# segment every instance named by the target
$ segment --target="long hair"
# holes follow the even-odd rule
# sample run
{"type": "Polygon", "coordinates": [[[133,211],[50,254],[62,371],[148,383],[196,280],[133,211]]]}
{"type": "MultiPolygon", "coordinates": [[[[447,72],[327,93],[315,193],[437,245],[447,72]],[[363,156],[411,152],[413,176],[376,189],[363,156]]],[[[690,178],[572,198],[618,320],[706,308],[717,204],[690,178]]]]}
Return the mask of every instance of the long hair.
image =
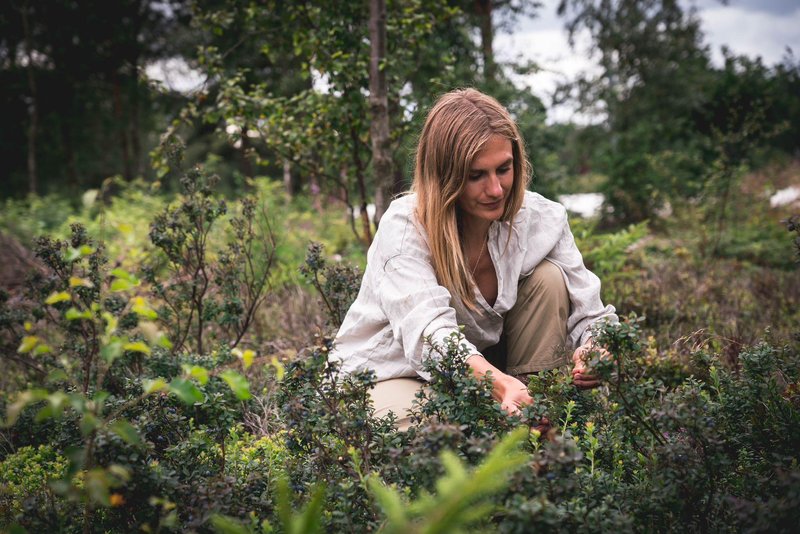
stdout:
{"type": "Polygon", "coordinates": [[[457,201],[465,186],[473,162],[492,136],[498,135],[509,139],[512,146],[514,179],[501,220],[511,222],[521,206],[531,173],[524,146],[517,126],[506,109],[493,98],[474,89],[463,89],[449,92],[441,96],[428,113],[417,147],[412,191],[417,194],[416,215],[427,234],[434,269],[440,284],[448,289],[454,299],[460,299],[469,309],[478,310],[472,286],[473,282],[463,250],[457,201]]]}

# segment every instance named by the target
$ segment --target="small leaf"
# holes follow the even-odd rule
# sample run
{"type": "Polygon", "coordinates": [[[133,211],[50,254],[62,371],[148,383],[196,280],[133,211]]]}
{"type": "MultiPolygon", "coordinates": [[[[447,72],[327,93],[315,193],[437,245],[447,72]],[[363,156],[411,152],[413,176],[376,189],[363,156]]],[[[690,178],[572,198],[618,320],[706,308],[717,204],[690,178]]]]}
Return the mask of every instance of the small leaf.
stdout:
{"type": "Polygon", "coordinates": [[[31,352],[38,343],[38,337],[34,336],[24,336],[21,343],[16,352],[23,354],[31,352]]]}
{"type": "Polygon", "coordinates": [[[70,247],[66,252],[65,256],[64,258],[66,262],[73,262],[77,260],[81,257],[80,251],[77,249],[70,247]]]}
{"type": "Polygon", "coordinates": [[[177,396],[181,401],[188,405],[192,405],[196,403],[201,403],[204,399],[202,392],[191,382],[185,379],[175,377],[169,385],[170,392],[177,396]]]}
{"type": "Polygon", "coordinates": [[[88,245],[82,245],[78,250],[79,254],[83,257],[88,256],[94,253],[95,249],[88,245]]]}
{"type": "Polygon", "coordinates": [[[142,442],[138,432],[129,422],[123,419],[119,419],[109,426],[110,429],[127,443],[136,446],[141,444],[142,442]]]}
{"type": "Polygon", "coordinates": [[[113,281],[109,289],[113,292],[119,292],[126,291],[132,288],[134,286],[127,280],[118,278],[113,281]]]}
{"type": "Polygon", "coordinates": [[[64,316],[68,320],[72,320],[91,319],[92,317],[91,312],[87,310],[80,311],[73,306],[66,311],[64,316]]]}
{"type": "Polygon", "coordinates": [[[33,326],[33,325],[30,321],[26,321],[24,324],[24,329],[26,332],[30,332],[32,330],[33,326]]]}
{"type": "Polygon", "coordinates": [[[158,317],[157,313],[152,309],[144,298],[137,296],[133,300],[132,310],[139,316],[144,318],[153,320],[158,317]]]}
{"type": "Polygon", "coordinates": [[[132,276],[131,274],[123,269],[119,268],[114,268],[110,273],[113,277],[121,279],[129,280],[130,281],[132,276]]]}
{"type": "Polygon", "coordinates": [[[110,365],[115,360],[121,356],[123,351],[123,342],[119,340],[115,340],[101,348],[101,355],[106,362],[110,365]]]}
{"type": "Polygon", "coordinates": [[[86,287],[91,288],[94,284],[89,280],[85,278],[73,277],[69,277],[69,287],[86,287]]]}
{"type": "Polygon", "coordinates": [[[6,415],[6,419],[4,422],[4,427],[10,427],[16,422],[20,414],[24,408],[33,403],[46,399],[48,396],[48,391],[41,389],[33,389],[29,390],[26,390],[20,393],[15,401],[7,408],[6,415]]]}
{"type": "Polygon", "coordinates": [[[215,531],[220,534],[249,534],[250,532],[247,528],[239,523],[234,519],[229,517],[217,514],[211,516],[210,521],[215,531]]]}
{"type": "Polygon", "coordinates": [[[33,354],[37,356],[44,354],[51,353],[52,351],[51,347],[45,344],[40,343],[40,344],[35,347],[33,351],[33,354]]]}
{"type": "Polygon", "coordinates": [[[127,351],[143,353],[143,354],[150,355],[151,351],[150,347],[145,343],[141,341],[137,341],[133,342],[128,342],[123,345],[123,349],[127,351]]]}
{"type": "Polygon", "coordinates": [[[106,322],[105,335],[109,336],[115,332],[117,328],[118,324],[118,319],[109,312],[103,312],[102,317],[106,322]]]}
{"type": "Polygon", "coordinates": [[[155,379],[146,379],[142,380],[142,386],[145,394],[148,395],[157,392],[167,390],[169,386],[164,379],[159,377],[155,379]]]}
{"type": "Polygon", "coordinates": [[[227,383],[238,399],[243,400],[248,400],[252,396],[249,390],[249,383],[243,376],[235,371],[229,369],[219,374],[219,376],[227,383]]]}
{"type": "Polygon", "coordinates": [[[192,378],[196,379],[201,385],[204,385],[208,382],[209,376],[208,370],[200,366],[184,364],[183,367],[184,373],[185,373],[192,378]]]}
{"type": "Polygon", "coordinates": [[[79,424],[80,429],[83,436],[86,436],[99,427],[100,423],[96,416],[89,412],[85,412],[79,424]]]}
{"type": "Polygon", "coordinates": [[[282,381],[285,375],[285,366],[276,358],[278,357],[273,356],[270,363],[275,369],[276,378],[279,382],[282,381]]]}
{"type": "Polygon", "coordinates": [[[50,305],[60,302],[67,301],[71,301],[71,295],[66,292],[54,292],[45,300],[45,304],[50,305]]]}
{"type": "Polygon", "coordinates": [[[166,336],[162,334],[159,338],[157,342],[157,345],[168,350],[170,350],[174,347],[172,343],[166,336]]]}
{"type": "Polygon", "coordinates": [[[252,364],[256,353],[252,350],[248,349],[242,352],[241,358],[245,369],[248,369],[252,364]]]}

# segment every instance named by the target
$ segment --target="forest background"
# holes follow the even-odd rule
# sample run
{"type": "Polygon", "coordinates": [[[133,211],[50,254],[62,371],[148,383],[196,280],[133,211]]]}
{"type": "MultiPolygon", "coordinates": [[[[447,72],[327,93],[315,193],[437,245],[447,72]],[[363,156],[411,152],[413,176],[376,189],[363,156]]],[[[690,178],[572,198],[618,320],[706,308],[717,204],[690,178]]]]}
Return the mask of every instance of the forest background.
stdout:
{"type": "Polygon", "coordinates": [[[651,530],[728,528],[790,530],[800,509],[798,345],[800,224],[800,63],[789,49],[776,65],[725,50],[721,64],[715,64],[692,5],[666,0],[563,0],[557,8],[568,36],[588,36],[593,70],[560,83],[547,102],[523,82],[540,67],[531,61],[498,59],[496,42],[544,8],[523,0],[325,2],[15,0],[0,7],[0,159],[2,166],[0,350],[3,357],[0,525],[16,529],[249,531],[488,529],[523,532],[532,525],[561,528],[651,530]],[[531,188],[549,197],[594,193],[603,205],[587,218],[573,214],[571,225],[586,263],[603,281],[603,297],[629,319],[597,335],[618,348],[614,363],[592,360],[608,384],[593,393],[576,392],[565,373],[532,380],[538,411],[510,420],[488,399],[484,383],[452,379],[464,363],[456,345],[442,348],[445,364],[432,370],[439,379],[411,432],[401,433],[371,415],[365,395],[371,377],[343,378],[322,364],[332,335],[357,291],[366,251],[390,199],[409,187],[415,138],[428,107],[445,90],[475,86],[506,104],[523,132],[535,171],[531,188]],[[156,63],[188,66],[198,85],[180,93],[146,75],[156,63]],[[548,436],[510,431],[543,414],[557,424],[548,436]],[[567,104],[592,121],[548,122],[549,109],[567,104]],[[499,482],[480,487],[480,475],[499,482]]]}

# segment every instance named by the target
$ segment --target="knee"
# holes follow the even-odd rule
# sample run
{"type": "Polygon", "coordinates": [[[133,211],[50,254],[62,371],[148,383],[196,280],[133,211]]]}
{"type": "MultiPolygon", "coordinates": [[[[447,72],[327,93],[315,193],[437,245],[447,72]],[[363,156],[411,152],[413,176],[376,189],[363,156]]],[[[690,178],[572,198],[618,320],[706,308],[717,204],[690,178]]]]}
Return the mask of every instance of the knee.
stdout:
{"type": "Polygon", "coordinates": [[[527,290],[536,293],[549,302],[560,307],[569,307],[569,298],[563,273],[559,267],[547,260],[543,260],[534,270],[526,281],[527,290]]]}

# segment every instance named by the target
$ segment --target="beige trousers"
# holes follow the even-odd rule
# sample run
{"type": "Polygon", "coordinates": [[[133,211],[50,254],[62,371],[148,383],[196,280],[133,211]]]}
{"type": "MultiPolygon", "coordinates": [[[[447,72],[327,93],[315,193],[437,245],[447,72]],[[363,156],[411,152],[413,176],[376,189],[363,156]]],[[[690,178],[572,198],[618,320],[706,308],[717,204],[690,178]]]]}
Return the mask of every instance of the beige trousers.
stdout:
{"type": "MultiPolygon", "coordinates": [[[[508,312],[504,320],[504,329],[500,343],[483,351],[484,356],[495,366],[511,375],[518,376],[555,368],[567,363],[565,347],[567,318],[569,313],[569,299],[561,269],[545,259],[536,267],[530,276],[520,280],[516,304],[508,312]]],[[[417,393],[425,384],[423,380],[411,378],[398,378],[378,382],[370,392],[375,409],[375,416],[382,417],[393,411],[397,417],[397,429],[404,430],[410,426],[409,411],[417,393]]]]}

